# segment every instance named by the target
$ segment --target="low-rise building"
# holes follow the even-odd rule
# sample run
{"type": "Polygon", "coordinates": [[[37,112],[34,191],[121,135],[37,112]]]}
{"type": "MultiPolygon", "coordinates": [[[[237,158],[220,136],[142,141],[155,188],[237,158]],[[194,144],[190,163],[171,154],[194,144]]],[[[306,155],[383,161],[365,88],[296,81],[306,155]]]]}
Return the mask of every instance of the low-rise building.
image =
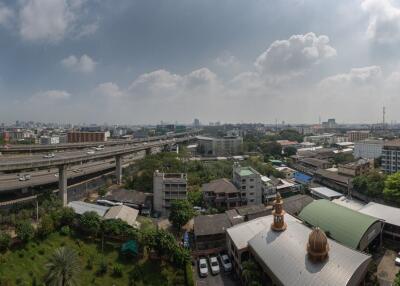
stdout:
{"type": "Polygon", "coordinates": [[[198,143],[197,152],[200,154],[206,156],[231,156],[238,155],[242,152],[243,142],[243,138],[239,136],[226,136],[222,138],[216,138],[201,136],[197,136],[197,145],[198,143]]]}
{"type": "Polygon", "coordinates": [[[363,159],[358,159],[357,161],[346,164],[339,164],[338,167],[338,173],[345,176],[354,177],[367,174],[373,167],[373,162],[369,160],[363,159]]]}
{"type": "Polygon", "coordinates": [[[236,186],[226,178],[217,179],[205,184],[203,184],[201,189],[203,193],[203,197],[205,202],[210,206],[218,208],[224,208],[228,209],[236,207],[241,205],[241,198],[240,193],[236,186]]]}
{"type": "Polygon", "coordinates": [[[386,141],[382,149],[382,159],[381,166],[383,171],[390,174],[393,173],[400,171],[400,140],[394,140],[390,141],[386,141]]]}
{"type": "Polygon", "coordinates": [[[221,214],[207,215],[202,215],[194,217],[194,234],[195,246],[197,251],[202,254],[209,253],[217,253],[225,249],[226,245],[226,230],[232,225],[225,212],[221,214]]]}
{"type": "Polygon", "coordinates": [[[337,199],[343,196],[343,194],[335,191],[326,187],[313,187],[315,188],[310,188],[310,192],[312,195],[314,197],[318,199],[326,199],[331,201],[335,199],[337,199]]]}
{"type": "Polygon", "coordinates": [[[370,131],[366,130],[359,130],[357,131],[347,131],[346,134],[348,137],[349,141],[354,142],[360,141],[369,138],[370,134],[370,131]]]}

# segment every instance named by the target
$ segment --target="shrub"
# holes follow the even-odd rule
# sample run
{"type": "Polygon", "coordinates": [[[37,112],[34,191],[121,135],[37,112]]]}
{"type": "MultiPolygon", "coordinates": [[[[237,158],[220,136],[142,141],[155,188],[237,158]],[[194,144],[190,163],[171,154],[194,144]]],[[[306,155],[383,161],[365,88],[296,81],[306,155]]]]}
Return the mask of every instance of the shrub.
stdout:
{"type": "Polygon", "coordinates": [[[48,215],[46,215],[42,217],[42,218],[39,225],[38,232],[39,236],[43,238],[47,236],[53,232],[54,230],[54,223],[52,217],[48,215]]]}
{"type": "Polygon", "coordinates": [[[61,235],[67,236],[71,234],[71,231],[69,226],[63,226],[60,231],[61,235]]]}
{"type": "Polygon", "coordinates": [[[117,266],[116,264],[113,268],[113,272],[112,275],[116,277],[122,277],[123,273],[122,271],[122,267],[121,266],[117,264],[117,266]]]}
{"type": "Polygon", "coordinates": [[[9,234],[4,232],[0,232],[0,251],[4,251],[8,249],[10,247],[11,243],[12,240],[10,235],[9,234]]]}
{"type": "Polygon", "coordinates": [[[99,266],[99,268],[97,272],[98,275],[102,275],[106,274],[108,269],[108,265],[107,265],[106,261],[102,260],[99,266]]]}
{"type": "Polygon", "coordinates": [[[90,235],[97,236],[101,229],[101,222],[100,218],[97,213],[93,212],[86,212],[80,217],[79,222],[79,226],[81,230],[90,235]]]}
{"type": "Polygon", "coordinates": [[[33,227],[29,221],[25,221],[17,223],[16,227],[16,231],[15,229],[18,238],[24,242],[28,242],[29,240],[33,239],[35,235],[35,231],[33,227]]]}

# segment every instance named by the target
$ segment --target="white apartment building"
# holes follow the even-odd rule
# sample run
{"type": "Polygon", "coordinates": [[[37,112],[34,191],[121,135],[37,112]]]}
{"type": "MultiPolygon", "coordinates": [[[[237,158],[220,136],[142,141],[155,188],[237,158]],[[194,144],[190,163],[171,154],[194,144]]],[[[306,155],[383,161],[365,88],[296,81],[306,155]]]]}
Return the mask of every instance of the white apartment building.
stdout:
{"type": "Polygon", "coordinates": [[[353,154],[355,158],[374,159],[375,159],[381,156],[384,143],[384,141],[382,140],[370,140],[366,139],[368,140],[358,141],[360,142],[355,142],[354,150],[353,154]]]}
{"type": "Polygon", "coordinates": [[[240,196],[242,201],[242,205],[254,205],[262,203],[262,187],[261,174],[252,168],[250,167],[243,167],[236,161],[233,166],[233,182],[240,191],[240,196]]]}
{"type": "Polygon", "coordinates": [[[162,216],[169,216],[169,209],[173,200],[187,200],[187,174],[183,173],[162,173],[157,170],[153,176],[153,209],[158,212],[160,212],[162,216]]]}
{"type": "Polygon", "coordinates": [[[41,136],[40,139],[40,144],[43,145],[59,144],[60,142],[60,138],[57,136],[41,136]]]}

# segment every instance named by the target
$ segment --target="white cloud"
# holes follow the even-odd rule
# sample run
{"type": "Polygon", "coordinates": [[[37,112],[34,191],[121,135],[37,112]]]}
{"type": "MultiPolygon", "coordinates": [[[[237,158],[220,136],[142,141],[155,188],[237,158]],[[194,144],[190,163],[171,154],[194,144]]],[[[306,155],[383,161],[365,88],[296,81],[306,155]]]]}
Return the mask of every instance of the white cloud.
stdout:
{"type": "Polygon", "coordinates": [[[64,67],[72,71],[76,71],[84,73],[90,73],[94,71],[97,63],[90,57],[85,54],[80,57],[80,58],[74,55],[70,55],[70,56],[62,60],[61,63],[64,67]]]}
{"type": "Polygon", "coordinates": [[[394,6],[390,0],[364,0],[361,5],[363,10],[369,14],[369,22],[367,30],[367,35],[370,39],[380,43],[388,43],[400,40],[400,9],[394,6]]]}
{"type": "Polygon", "coordinates": [[[325,35],[317,36],[311,32],[304,35],[293,35],[287,40],[279,40],[272,43],[267,50],[258,57],[255,63],[258,72],[267,76],[279,78],[281,77],[286,78],[302,74],[313,66],[319,63],[324,59],[332,57],[336,55],[336,51],[333,47],[329,45],[329,38],[325,35]]]}
{"type": "Polygon", "coordinates": [[[222,67],[227,68],[237,68],[237,67],[239,64],[239,62],[237,58],[228,51],[224,51],[221,55],[214,60],[215,64],[222,67]]]}
{"type": "Polygon", "coordinates": [[[39,92],[33,95],[32,99],[36,99],[45,100],[45,99],[50,100],[63,100],[67,99],[71,97],[71,94],[64,90],[47,90],[49,91],[45,91],[39,92]]]}
{"type": "Polygon", "coordinates": [[[9,23],[12,19],[14,15],[14,14],[13,10],[12,10],[6,6],[2,3],[0,3],[0,25],[8,25],[9,23]]]}
{"type": "Polygon", "coordinates": [[[42,42],[57,43],[64,39],[67,35],[74,35],[75,37],[79,37],[92,34],[97,30],[98,24],[96,23],[86,23],[85,14],[83,13],[85,1],[81,0],[21,0],[22,4],[19,13],[19,30],[21,37],[25,40],[42,42]]]}
{"type": "Polygon", "coordinates": [[[368,67],[356,68],[351,69],[349,73],[345,73],[339,74],[326,78],[321,81],[321,86],[337,88],[346,85],[354,85],[363,86],[372,84],[380,82],[382,79],[382,69],[378,66],[366,66],[368,67]]]}
{"type": "Polygon", "coordinates": [[[102,83],[97,86],[95,90],[95,92],[108,97],[115,98],[120,97],[124,95],[123,91],[121,91],[118,85],[112,82],[105,82],[107,83],[102,83]]]}

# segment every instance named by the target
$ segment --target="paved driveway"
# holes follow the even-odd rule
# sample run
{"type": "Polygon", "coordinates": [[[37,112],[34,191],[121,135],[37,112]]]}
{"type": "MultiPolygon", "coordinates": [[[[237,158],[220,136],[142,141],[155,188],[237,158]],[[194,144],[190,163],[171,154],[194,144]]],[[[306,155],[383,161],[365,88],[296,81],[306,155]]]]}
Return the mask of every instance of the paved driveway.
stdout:
{"type": "Polygon", "coordinates": [[[392,285],[393,282],[396,274],[400,271],[400,267],[395,265],[394,261],[396,256],[396,252],[391,250],[386,250],[384,254],[384,255],[379,262],[377,271],[377,275],[379,282],[380,285],[388,286],[392,285]]]}
{"type": "Polygon", "coordinates": [[[196,285],[199,286],[239,286],[240,284],[234,281],[230,273],[226,273],[222,272],[221,273],[217,275],[212,275],[210,272],[207,277],[203,278],[199,277],[198,267],[197,266],[197,262],[195,267],[193,267],[194,271],[194,276],[196,280],[196,285]]]}

